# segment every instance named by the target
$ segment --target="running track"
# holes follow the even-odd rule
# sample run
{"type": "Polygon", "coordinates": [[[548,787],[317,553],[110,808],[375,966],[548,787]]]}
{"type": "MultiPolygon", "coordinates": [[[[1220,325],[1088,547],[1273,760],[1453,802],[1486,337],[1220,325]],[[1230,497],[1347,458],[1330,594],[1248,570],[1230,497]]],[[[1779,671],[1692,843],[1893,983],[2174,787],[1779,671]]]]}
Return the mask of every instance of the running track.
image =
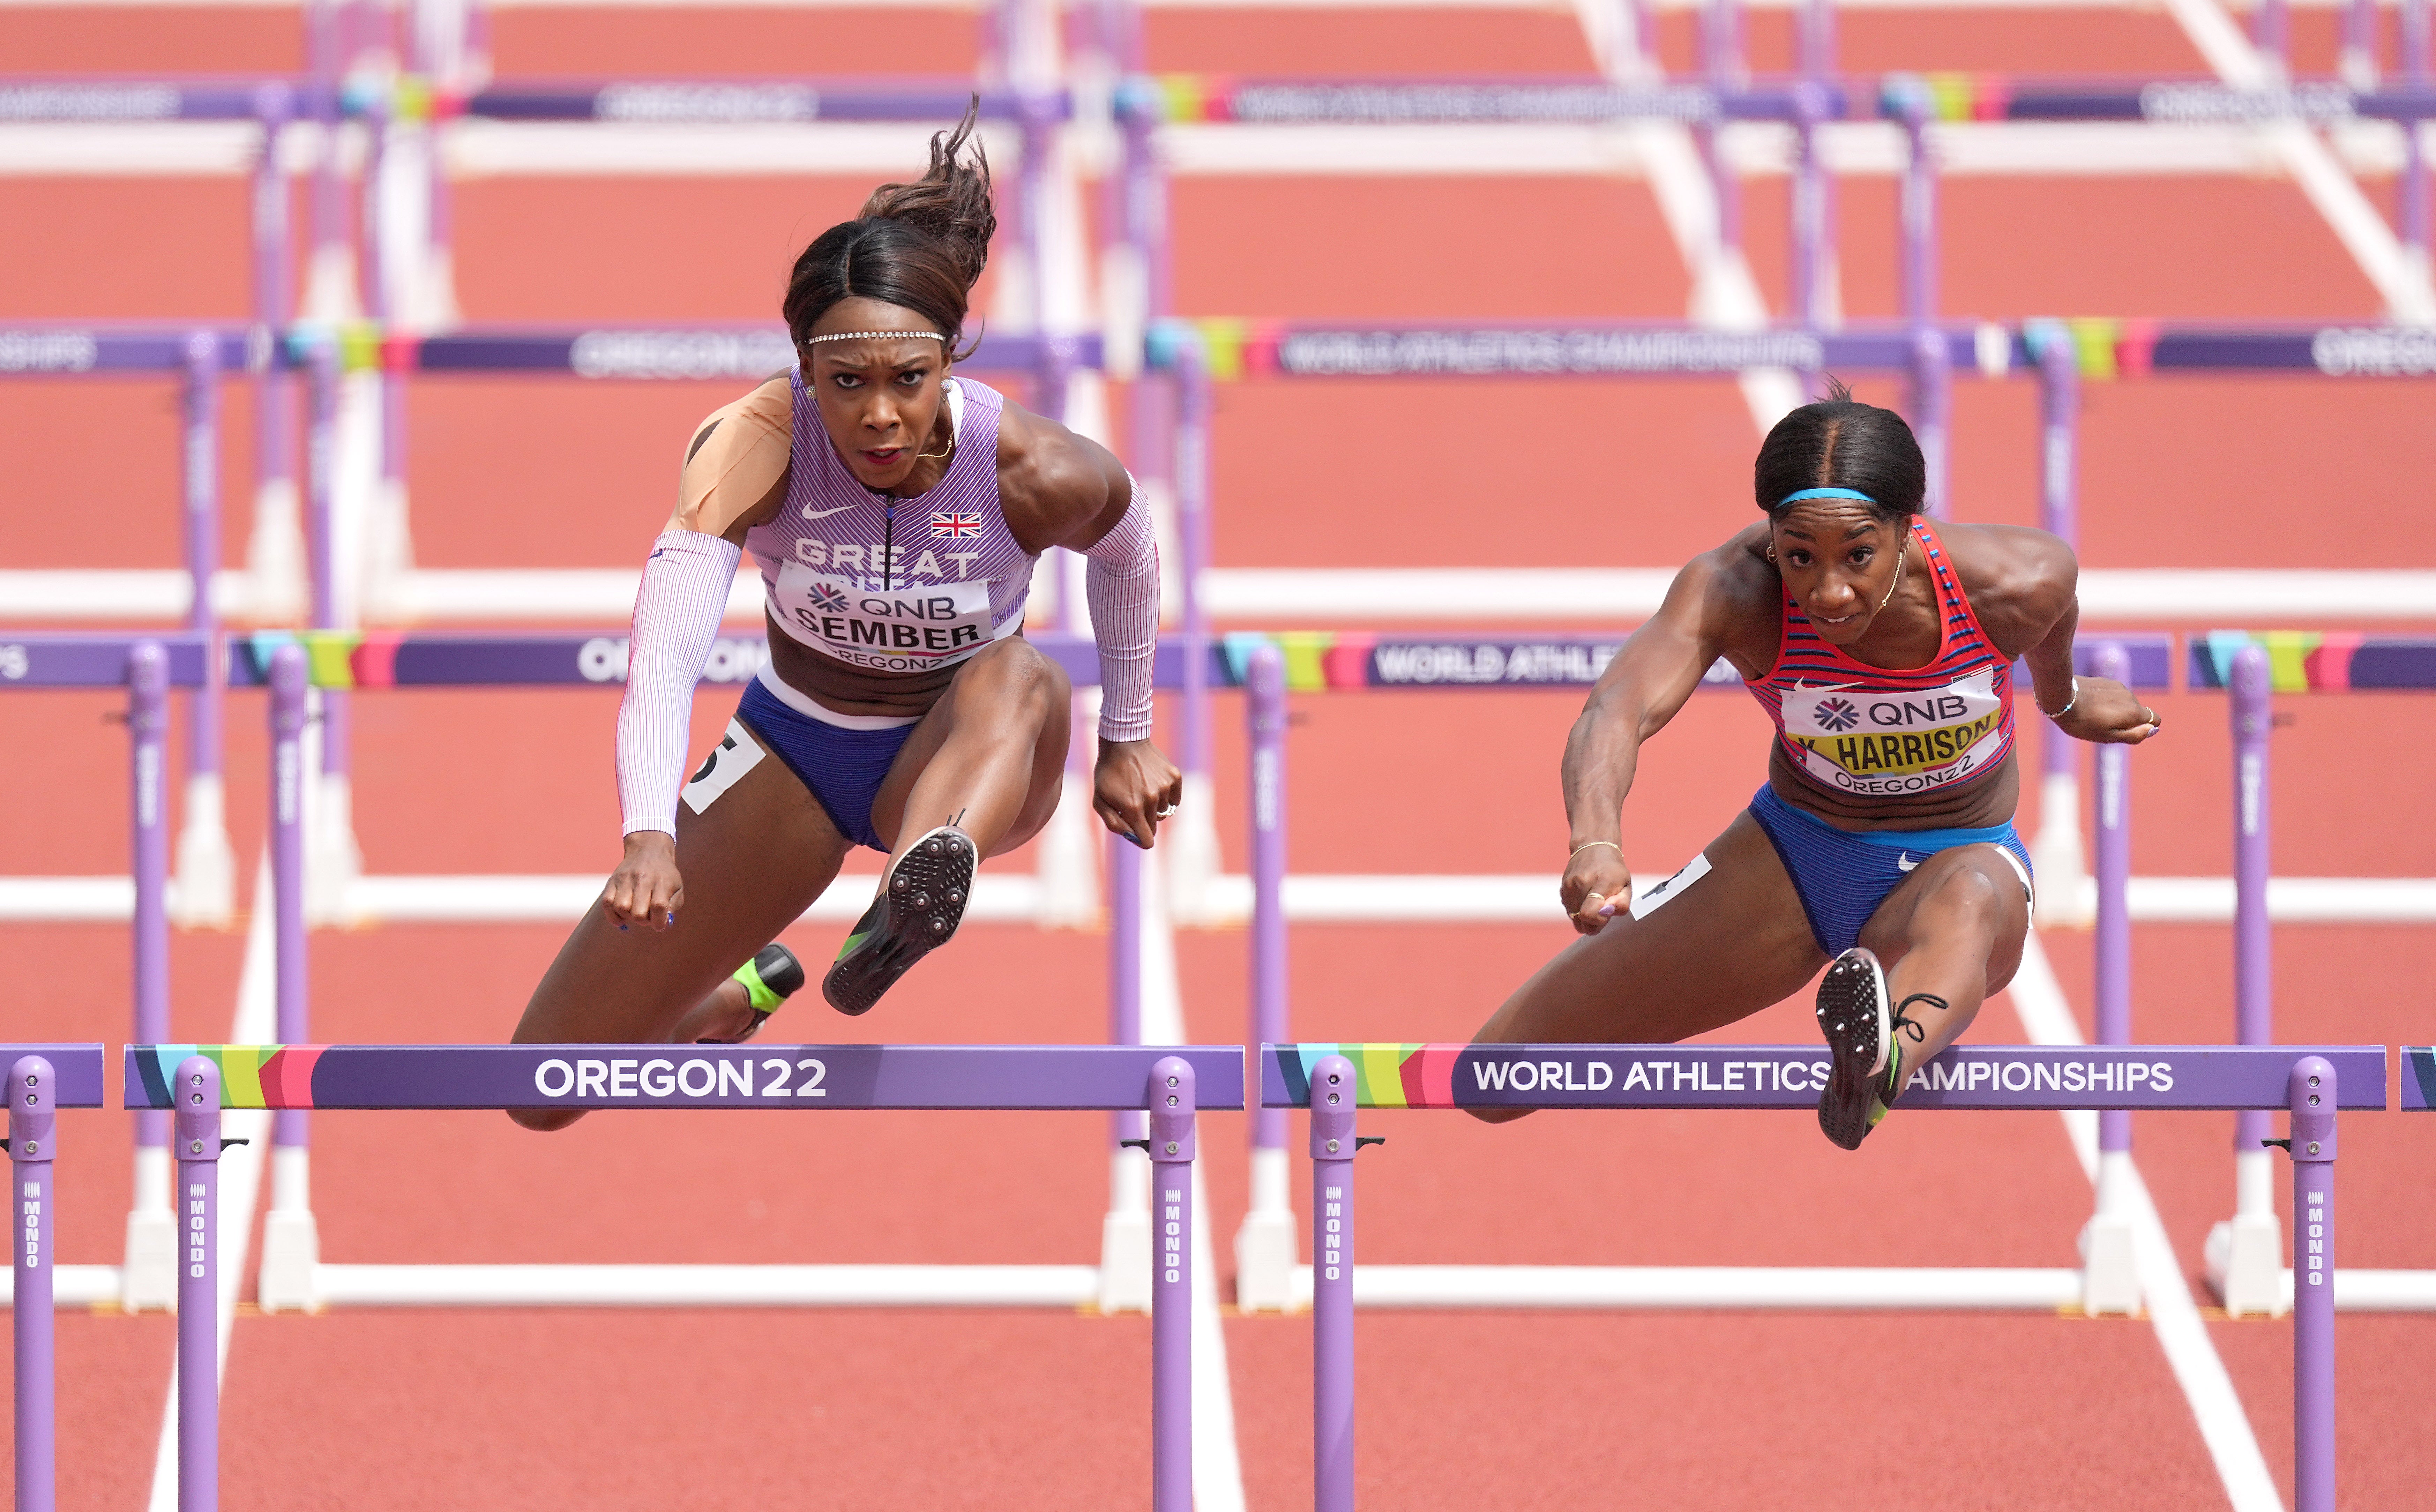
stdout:
{"type": "MultiPolygon", "coordinates": [[[[1137,1503],[1147,1469],[1145,1322],[1052,1315],[715,1312],[348,1313],[238,1320],[226,1383],[231,1506],[1072,1506],[1137,1503]]],[[[1800,1506],[1842,1485],[1887,1509],[2221,1505],[2220,1484],[2148,1324],[1975,1315],[1369,1314],[1361,1319],[1365,1504],[1800,1506]]],[[[1105,1171],[1096,1117],[624,1117],[539,1140],[485,1115],[316,1120],[323,1254],[336,1260],[1088,1260],[1105,1171]]],[[[1894,1119],[1856,1159],[1824,1146],[1806,1115],[1541,1117],[1494,1132],[1438,1116],[1372,1114],[1390,1145],[1365,1158],[1365,1260],[2068,1265],[2089,1190],[2052,1116],[1894,1119]]],[[[1748,519],[1749,411],[1729,383],[1254,385],[1220,391],[1218,560],[1244,565],[1665,564],[1748,519]]],[[[1349,317],[1680,316],[1687,277],[1640,181],[1189,180],[1176,186],[1178,305],[1192,312],[1349,317]]],[[[2239,380],[2093,387],[2085,427],[2083,559],[2095,565],[2430,566],[2422,503],[2436,454],[2426,388],[2239,380]]],[[[2280,180],[1986,178],[1948,181],[1944,308],[1968,315],[2374,316],[2375,296],[2313,210],[2280,180]]],[[[868,188],[859,181],[513,180],[460,185],[459,289],[472,320],[759,319],[789,255],[868,188]]],[[[679,436],[724,390],[463,380],[418,387],[411,441],[416,547],[427,565],[626,565],[660,519],[679,436]]],[[[1564,839],[1553,769],[1573,704],[1557,694],[1380,694],[1302,700],[1293,757],[1296,870],[1505,872],[1549,868],[1564,839]]],[[[417,692],[357,700],[357,828],[373,872],[575,871],[611,863],[608,696],[417,692]]],[[[235,180],[0,180],[0,317],[238,315],[244,307],[243,191],[235,180]]],[[[173,403],[165,385],[11,386],[0,413],[16,564],[169,565],[175,558],[173,403]]],[[[964,13],[544,10],[496,18],[501,74],[718,73],[969,67],[976,40],[964,13]]],[[[2277,748],[2278,874],[2436,876],[2427,703],[2366,697],[2292,701],[2277,748]]],[[[1156,12],[1153,67],[1267,73],[1580,71],[1589,61],[1568,14],[1156,12]]],[[[1459,1038],[1565,935],[1549,927],[1307,927],[1296,934],[1296,1031],[1307,1038],[1459,1038]]],[[[497,926],[324,933],[314,942],[317,1038],[455,1041],[502,1035],[561,931],[497,926]]],[[[1085,1040],[1102,1026],[1102,936],[977,927],[865,1023],[801,1005],[795,1034],[834,1039],[1085,1040]]],[[[122,870],[122,749],[101,696],[54,695],[2,705],[17,820],[0,832],[0,872],[122,870]]],[[[1848,13],[1849,65],[2148,73],[2201,71],[2161,11],[1848,13]]],[[[61,1319],[63,1505],[142,1506],[167,1375],[169,1324],[158,1317],[61,1319]]],[[[2280,1035],[2292,1040],[2425,1040],[2436,931],[2287,927],[2277,936],[2280,1035]]],[[[15,69],[292,67],[294,22],[281,10],[0,10],[15,69]]],[[[2345,1504],[2414,1506],[2436,1467],[2423,1363],[2436,1321],[2347,1315],[2340,1325],[2345,1504]]],[[[1717,829],[1761,775],[1760,720],[1742,699],[1697,699],[1645,758],[1627,840],[1638,870],[1669,871],[1717,829]]],[[[2229,870],[2229,757],[2220,700],[2162,698],[2168,737],[2136,757],[2136,870],[2186,876],[2229,870]]],[[[1307,1498],[1307,1322],[1244,1317],[1226,1328],[1249,1504],[1285,1509],[1307,1498]]],[[[119,1038],[128,987],[121,930],[0,930],[13,1035],[119,1038]]],[[[2436,1266],[2423,1188],[2436,1130],[2363,1116],[2346,1133],[2344,1263],[2436,1266]]],[[[2218,1039],[2230,1031],[2228,930],[2151,925],[2136,934],[2138,1037],[2218,1039]]],[[[1961,385],[1955,494],[1967,519],[2032,518],[2031,391],[1961,385]]],[[[2224,1116],[2141,1119],[2139,1159],[2195,1289],[2201,1236],[2232,1198],[2224,1116]]],[[[63,1255],[115,1256],[129,1130],[115,1116],[75,1119],[63,1255]]],[[[2208,1329],[2278,1480],[2289,1477],[2288,1326],[2216,1321],[2208,1329]]],[[[1847,310],[1891,311],[1892,182],[1848,178],[1841,204],[1847,310]]],[[[1195,1039],[1243,1036],[1244,938],[1181,936],[1180,977],[1195,1039]]],[[[177,1033],[227,1034],[243,939],[199,933],[175,946],[177,1033]]],[[[233,697],[229,763],[239,855],[260,843],[261,704],[233,697]]],[[[1222,1256],[1244,1204],[1240,1117],[1208,1127],[1213,1227],[1222,1256]]],[[[1747,235],[1762,289],[1781,288],[1781,180],[1749,191],[1747,235]]],[[[1243,831],[1234,704],[1221,700],[1222,834],[1243,831]]],[[[2086,1024],[2087,937],[2059,934],[2046,948],[2086,1024]]],[[[247,396],[230,391],[228,479],[249,477],[247,396]]],[[[1804,1038],[1798,1002],[1741,1025],[1736,1038],[1804,1038]]],[[[2301,12],[2302,65],[2324,69],[2332,20],[2301,12]]],[[[1783,17],[1752,24],[1758,66],[1783,59],[1783,17]]],[[[1689,21],[1668,16],[1669,66],[1689,61],[1689,21]]],[[[2001,999],[1975,1035],[2022,1037],[2001,999]]]]}

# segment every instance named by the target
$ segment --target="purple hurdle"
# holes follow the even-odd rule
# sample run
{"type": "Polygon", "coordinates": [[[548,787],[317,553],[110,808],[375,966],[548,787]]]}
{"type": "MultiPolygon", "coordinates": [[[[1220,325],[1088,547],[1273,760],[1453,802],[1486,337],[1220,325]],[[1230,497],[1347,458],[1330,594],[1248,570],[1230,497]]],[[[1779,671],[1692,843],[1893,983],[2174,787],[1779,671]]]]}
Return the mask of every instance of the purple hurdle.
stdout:
{"type": "MultiPolygon", "coordinates": [[[[204,1046],[129,1045],[123,1054],[128,1105],[175,1109],[183,1239],[178,1337],[181,1512],[215,1512],[217,1470],[217,1168],[221,1107],[413,1109],[570,1106],[587,1108],[723,1108],[1148,1111],[1147,1151],[1154,1173],[1151,1436],[1154,1512],[1192,1512],[1192,1497],[1193,1167],[1199,1109],[1244,1106],[1246,1060],[1244,1047],[767,1045],[204,1046]]],[[[98,1046],[83,1072],[99,1097],[98,1046]]]]}
{"type": "MultiPolygon", "coordinates": [[[[1348,1165],[1353,1107],[1755,1109],[1813,1107],[1827,1067],[1817,1046],[1421,1044],[1267,1044],[1259,1051],[1260,1105],[1312,1108],[1314,1193],[1316,1218],[1336,1224],[1334,1258],[1322,1238],[1315,1303],[1335,1284],[1342,1305],[1314,1306],[1314,1474],[1319,1512],[1351,1508],[1352,1335],[1343,1320],[1353,1297],[1353,1188],[1348,1165]]],[[[2335,1512],[2332,1180],[2338,1108],[2384,1108],[2385,1047],[2101,1046],[1955,1046],[1923,1065],[1903,1100],[1905,1109],[2290,1110],[2298,1282],[2292,1408],[2296,1451],[2295,1512],[2335,1512]]]]}
{"type": "Polygon", "coordinates": [[[174,1080],[178,1201],[182,1239],[178,1281],[177,1362],[179,1512],[217,1512],[218,1485],[218,1173],[220,1151],[221,1078],[218,1065],[202,1054],[191,1054],[180,1061],[174,1080]]]}
{"type": "MultiPolygon", "coordinates": [[[[185,766],[186,815],[177,844],[178,921],[186,925],[222,926],[233,916],[235,860],[226,833],[222,766],[223,669],[218,658],[206,657],[204,677],[190,698],[185,766]]],[[[185,554],[192,593],[186,620],[189,632],[215,637],[219,628],[214,592],[219,563],[220,340],[215,332],[191,332],[184,344],[183,484],[185,554]]]]}
{"type": "MultiPolygon", "coordinates": [[[[270,659],[272,744],[271,854],[276,1030],[281,1044],[302,1044],[310,1041],[304,886],[304,790],[311,777],[304,770],[304,732],[307,721],[307,665],[305,649],[293,643],[279,647],[270,659]]],[[[309,1195],[309,1131],[306,1113],[291,1106],[276,1113],[272,1138],[272,1200],[266,1220],[263,1252],[257,1277],[258,1301],[264,1312],[309,1311],[318,1305],[313,1277],[318,1260],[318,1230],[309,1195]]]]}
{"type": "Polygon", "coordinates": [[[41,1055],[23,1055],[12,1063],[9,1083],[9,1142],[19,1221],[11,1302],[13,1330],[15,1499],[16,1512],[52,1512],[56,1496],[54,1237],[57,1079],[51,1061],[41,1055]]]}
{"type": "MultiPolygon", "coordinates": [[[[1252,1033],[1256,1043],[1280,1040],[1288,1034],[1288,934],[1282,896],[1287,866],[1286,693],[1283,660],[1276,646],[1264,644],[1252,651],[1244,673],[1250,753],[1252,913],[1249,932],[1252,1033]]],[[[1262,1107],[1250,1120],[1250,1190],[1247,1212],[1236,1238],[1237,1304],[1242,1311],[1286,1311],[1297,1303],[1293,1279],[1298,1248],[1292,1205],[1286,1117],[1281,1109],[1262,1107]]]]}
{"type": "MultiPolygon", "coordinates": [[[[2097,749],[2096,930],[2094,954],[2096,1040],[2104,1047],[2128,1047],[2131,1042],[2131,924],[2128,901],[2131,827],[2130,747],[2109,743],[2097,749]]],[[[2082,1309],[2087,1314],[2137,1314],[2142,1304],[2128,1194],[2137,1178],[2131,1166],[2131,1114],[2121,1108],[2098,1112],[2098,1159],[2094,1214],[2082,1234],[2082,1309]]],[[[2110,641],[2097,647],[2094,666],[2098,675],[2130,683],[2130,657],[2121,644],[2110,641]]]]}
{"type": "MultiPolygon", "coordinates": [[[[2271,929],[2267,909],[2271,864],[2270,752],[2272,726],[2271,676],[2266,651],[2252,644],[2233,657],[2229,706],[2233,731],[2235,862],[2234,965],[2236,1041],[2249,1047],[2272,1044],[2271,929]]],[[[2265,1149],[2271,1122],[2262,1110],[2236,1113],[2234,1138],[2236,1192],[2235,1216],[2213,1226],[2204,1247],[2208,1279],[2230,1314],[2277,1315],[2288,1306],[2283,1278],[2283,1238],[2274,1202],[2271,1157],[2265,1149]]]]}

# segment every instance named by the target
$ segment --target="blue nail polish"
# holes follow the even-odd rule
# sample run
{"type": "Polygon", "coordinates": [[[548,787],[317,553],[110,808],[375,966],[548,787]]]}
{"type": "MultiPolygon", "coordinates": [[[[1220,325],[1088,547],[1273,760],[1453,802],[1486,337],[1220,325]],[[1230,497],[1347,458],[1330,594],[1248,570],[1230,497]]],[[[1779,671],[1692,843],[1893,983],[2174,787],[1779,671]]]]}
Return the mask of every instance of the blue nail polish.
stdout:
{"type": "Polygon", "coordinates": [[[667,923],[671,926],[675,923],[675,915],[671,910],[667,915],[667,923]]]}
{"type": "Polygon", "coordinates": [[[1147,850],[1151,848],[1150,843],[1143,841],[1130,831],[1124,832],[1124,838],[1136,844],[1138,848],[1147,850]]]}

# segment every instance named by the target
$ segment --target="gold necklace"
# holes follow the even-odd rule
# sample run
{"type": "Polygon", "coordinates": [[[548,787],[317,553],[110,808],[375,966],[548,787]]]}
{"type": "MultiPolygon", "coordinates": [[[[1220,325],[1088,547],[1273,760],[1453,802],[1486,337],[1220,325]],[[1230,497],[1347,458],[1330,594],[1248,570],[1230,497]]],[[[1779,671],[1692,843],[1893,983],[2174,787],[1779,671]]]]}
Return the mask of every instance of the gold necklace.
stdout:
{"type": "Polygon", "coordinates": [[[1877,614],[1883,614],[1902,582],[1905,565],[1907,560],[1909,538],[1907,530],[1903,547],[1899,548],[1898,568],[1887,595],[1882,600],[1877,614]]]}

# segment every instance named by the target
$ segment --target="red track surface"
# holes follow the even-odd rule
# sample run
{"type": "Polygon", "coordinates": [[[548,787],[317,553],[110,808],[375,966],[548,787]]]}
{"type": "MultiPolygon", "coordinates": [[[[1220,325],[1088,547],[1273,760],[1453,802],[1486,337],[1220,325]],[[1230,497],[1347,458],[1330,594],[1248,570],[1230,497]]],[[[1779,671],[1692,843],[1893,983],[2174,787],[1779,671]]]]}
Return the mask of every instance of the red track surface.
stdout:
{"type": "MultiPolygon", "coordinates": [[[[600,1312],[241,1318],[226,1381],[226,1487],[232,1507],[1084,1506],[1138,1503],[1148,1465],[1143,1322],[1014,1314],[600,1312]]],[[[1885,1509],[2219,1505],[2218,1481],[2149,1327],[2036,1316],[1366,1314],[1361,1322],[1365,1505],[1797,1507],[1847,1484],[1885,1509]]],[[[492,1116],[317,1118],[317,1206],[332,1260],[1090,1260],[1105,1196],[1100,1120],[1060,1116],[602,1117],[540,1140],[492,1116]]],[[[1382,1261],[2068,1265],[2090,1194],[2052,1116],[1894,1119],[1857,1158],[1828,1149],[1804,1115],[1540,1117],[1505,1130],[1403,1112],[1366,1120],[1392,1143],[1365,1159],[1363,1258],[1382,1261]]],[[[1749,518],[1749,415],[1730,383],[1247,384],[1220,390],[1218,559],[1229,565],[1660,564],[1705,547],[1749,518]]],[[[1639,181],[1185,180],[1175,187],[1178,304],[1192,312],[1366,319],[1679,315],[1686,275],[1639,181]]],[[[2095,565],[2430,566],[2422,501],[2436,449],[2427,388],[2250,380],[2093,385],[2084,427],[2083,559],[2095,565]]],[[[2372,318],[2374,296],[2314,211],[2279,181],[1951,180],[1943,307],[1960,313],[2372,318]]],[[[867,190],[859,181],[480,180],[460,185],[458,277],[470,318],[538,321],[765,317],[792,251],[867,190]]],[[[659,521],[681,436],[726,393],[714,387],[427,379],[415,388],[410,467],[418,558],[427,565],[624,565],[659,521]]],[[[1559,695],[1446,693],[1301,699],[1292,759],[1297,871],[1545,871],[1564,841],[1554,763],[1574,706],[1559,695]]],[[[374,872],[580,871],[613,859],[607,696],[418,692],[357,699],[357,828],[374,872]]],[[[229,317],[245,308],[243,186],[235,180],[0,180],[0,317],[229,317]]],[[[164,383],[9,386],[11,565],[174,563],[174,398],[164,383]]],[[[978,50],[968,16],[509,10],[493,30],[502,75],[964,69],[978,50]]],[[[2288,700],[2276,752],[2277,872],[2436,876],[2429,704],[2370,696],[2288,700]]],[[[1572,72],[1588,59],[1562,13],[1153,14],[1153,67],[1247,74],[1572,72]]],[[[1309,1038],[1459,1038],[1565,935],[1550,927],[1304,928],[1296,934],[1296,1032],[1309,1038]]],[[[324,933],[314,942],[316,1038],[479,1041],[502,1035],[560,931],[501,926],[324,933]]],[[[1089,1040],[1102,1026],[1103,938],[980,927],[866,1022],[801,1005],[792,1034],[834,1039],[1089,1040]]],[[[124,865],[122,747],[102,695],[44,695],[0,704],[21,800],[0,836],[0,874],[108,872],[124,865]]],[[[2201,64],[2161,14],[2062,11],[1847,16],[1850,66],[2173,75],[2201,64]]],[[[165,1320],[68,1316],[61,1321],[63,1505],[140,1506],[169,1372],[165,1320]]],[[[2277,933],[2280,1035],[2348,1042],[2427,1040],[2436,930],[2289,927],[2277,933]]],[[[297,43],[285,12],[0,10],[13,69],[292,67],[297,43]]],[[[2436,1465],[2423,1363],[2436,1322],[2346,1316],[2340,1330],[2345,1505],[2415,1506],[2436,1465]]],[[[1697,700],[1645,758],[1627,840],[1636,867],[1669,870],[1717,829],[1761,775],[1760,717],[1727,696],[1697,700]]],[[[2229,870],[2229,751],[2220,699],[2161,697],[2169,735],[2136,757],[2136,870],[2185,876],[2229,870]]],[[[1308,1497],[1308,1325],[1251,1317],[1227,1324],[1239,1435],[1252,1505],[1285,1509],[1308,1497]]],[[[128,987],[121,930],[0,930],[12,1036],[121,1038],[128,987]]],[[[2436,1267],[2423,1191],[2436,1124],[2362,1115],[2346,1124],[2342,1261],[2436,1267]]],[[[2159,1043],[2229,1034],[2229,931],[2193,925],[2137,931],[2137,1035],[2159,1043]]],[[[1961,386],[1955,489],[1965,518],[2034,519],[2033,399],[2027,386],[1961,386]]],[[[2141,1165],[2185,1263],[2231,1201],[2227,1118],[2140,1119],[2141,1165]]],[[[63,1253],[112,1259],[127,1200],[125,1120],[71,1120],[63,1253]]],[[[2271,1463],[2288,1478],[2288,1326],[2212,1326],[2271,1463]]],[[[1893,308],[1891,184],[1843,185],[1845,307],[1893,308]]],[[[1243,1037],[1244,939],[1218,932],[1177,942],[1193,1036],[1243,1037]]],[[[198,933],[175,945],[177,1033],[226,1035],[242,942],[198,933]]],[[[230,700],[232,818],[241,857],[261,842],[261,703],[230,700]]],[[[1244,1208],[1241,1118],[1209,1120],[1208,1171],[1219,1253],[1244,1208]]],[[[1782,184],[1749,188],[1747,235],[1763,288],[1782,287],[1782,184]]],[[[1241,868],[1236,705],[1220,700],[1221,831],[1241,868]]],[[[231,390],[229,496],[252,471],[248,396],[231,390]]],[[[2086,938],[2046,943],[2085,1016],[2086,938]]],[[[1740,1025],[1737,1038],[1804,1038],[1798,1003],[1740,1025]]],[[[1757,65],[1782,64],[1784,17],[1753,18],[1757,65]]],[[[2304,62],[2331,48],[2325,17],[2303,14],[2304,62]]],[[[1669,65],[1689,63],[1689,21],[1668,15],[1669,65]]],[[[1975,1036],[2021,1036],[2001,999],[1975,1036]]]]}

